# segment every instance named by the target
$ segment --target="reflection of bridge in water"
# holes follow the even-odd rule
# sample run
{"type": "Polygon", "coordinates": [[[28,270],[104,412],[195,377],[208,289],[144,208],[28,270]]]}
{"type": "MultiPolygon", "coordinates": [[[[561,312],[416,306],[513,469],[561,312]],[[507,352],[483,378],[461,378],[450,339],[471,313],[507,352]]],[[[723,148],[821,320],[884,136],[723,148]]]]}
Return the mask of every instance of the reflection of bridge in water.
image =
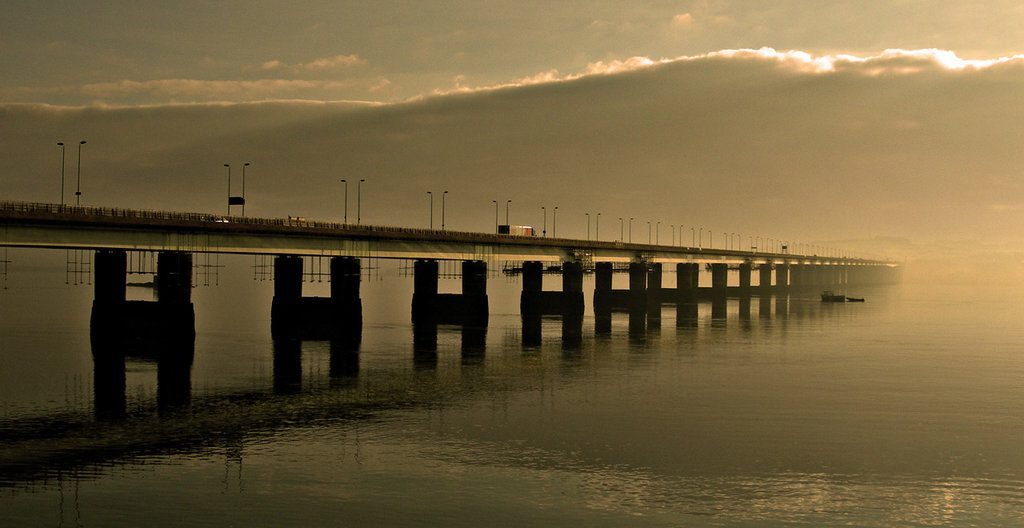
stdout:
{"type": "MultiPolygon", "coordinates": [[[[114,338],[92,339],[94,362],[94,415],[63,413],[0,421],[4,433],[0,442],[0,487],[18,486],[70,474],[88,477],[112,465],[131,464],[145,456],[194,453],[209,449],[226,449],[240,456],[244,444],[259,437],[288,429],[374,418],[383,411],[448,404],[479,395],[483,391],[531,390],[544,386],[544,373],[499,362],[485,366],[487,328],[467,325],[414,324],[411,340],[411,369],[361,369],[359,338],[329,340],[327,380],[302,378],[312,371],[303,368],[303,340],[292,337],[274,340],[271,380],[266,388],[193,395],[191,375],[194,344],[190,337],[169,341],[114,338]],[[157,363],[155,403],[127,405],[126,363],[157,363]],[[447,347],[439,351],[439,336],[461,336],[458,366],[438,362],[439,355],[451,353],[447,347]],[[498,368],[508,383],[492,384],[498,368]],[[452,367],[460,370],[459,376],[440,375],[452,367]]],[[[748,331],[753,320],[766,322],[765,330],[785,335],[791,322],[823,320],[839,314],[815,302],[778,297],[765,297],[750,304],[743,299],[724,299],[690,304],[676,312],[675,330],[683,337],[700,331],[733,328],[738,332],[748,331]]],[[[554,342],[527,333],[561,327],[561,361],[547,364],[562,376],[587,363],[593,340],[628,339],[629,346],[644,346],[645,340],[654,340],[666,330],[658,325],[615,324],[604,329],[583,320],[544,315],[534,327],[523,326],[520,343],[525,357],[554,342]]]]}

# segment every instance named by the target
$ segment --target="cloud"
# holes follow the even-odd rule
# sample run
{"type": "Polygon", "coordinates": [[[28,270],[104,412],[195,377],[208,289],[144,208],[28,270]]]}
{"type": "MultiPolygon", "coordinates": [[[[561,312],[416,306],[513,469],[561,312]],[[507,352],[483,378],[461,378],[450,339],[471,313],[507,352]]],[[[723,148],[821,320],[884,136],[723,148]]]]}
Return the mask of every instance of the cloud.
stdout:
{"type": "Polygon", "coordinates": [[[259,66],[259,69],[265,71],[286,70],[294,72],[304,71],[313,72],[318,72],[342,69],[364,65],[367,61],[356,54],[350,54],[348,55],[337,55],[326,57],[317,58],[308,62],[289,65],[280,60],[275,59],[266,61],[259,66]]]}
{"type": "Polygon", "coordinates": [[[92,98],[109,98],[130,95],[146,94],[154,96],[175,98],[186,97],[202,99],[221,98],[235,99],[253,97],[263,98],[311,91],[334,90],[349,87],[351,83],[343,81],[287,79],[236,80],[164,79],[143,81],[129,80],[82,85],[80,92],[92,98]]]}
{"type": "Polygon", "coordinates": [[[671,26],[675,28],[687,28],[693,25],[694,21],[694,17],[689,13],[682,13],[676,15],[672,17],[671,22],[671,26]]]}

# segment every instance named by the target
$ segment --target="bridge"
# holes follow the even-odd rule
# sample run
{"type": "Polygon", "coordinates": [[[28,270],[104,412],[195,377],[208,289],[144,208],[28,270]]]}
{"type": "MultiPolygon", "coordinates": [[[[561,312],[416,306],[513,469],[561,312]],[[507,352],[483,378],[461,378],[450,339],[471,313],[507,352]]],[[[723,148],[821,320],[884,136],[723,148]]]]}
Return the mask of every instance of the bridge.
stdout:
{"type": "Polygon", "coordinates": [[[486,282],[488,267],[498,262],[513,263],[512,270],[523,275],[521,309],[525,324],[545,315],[558,315],[570,320],[581,320],[584,310],[583,275],[592,272],[595,276],[593,307],[600,328],[615,311],[629,312],[636,322],[659,321],[662,305],[690,306],[702,299],[769,297],[797,290],[843,289],[855,285],[893,282],[898,271],[896,263],[855,257],[636,243],[345,224],[290,218],[264,218],[0,201],[0,247],[67,249],[95,251],[93,333],[118,333],[132,327],[148,333],[163,328],[190,329],[186,334],[194,335],[194,313],[191,296],[193,254],[273,255],[275,288],[271,324],[275,335],[321,335],[358,334],[362,324],[360,259],[414,259],[413,322],[440,324],[486,325],[488,309],[486,282]],[[159,255],[155,276],[156,302],[126,301],[126,251],[154,252],[159,255]],[[303,257],[330,258],[331,297],[302,297],[303,257]],[[462,261],[462,293],[456,294],[438,292],[438,261],[462,261]],[[562,273],[562,291],[543,291],[542,278],[545,272],[562,273]],[[629,289],[614,290],[611,277],[618,271],[629,274],[629,289]],[[662,288],[664,265],[675,265],[676,286],[662,288]],[[700,287],[702,271],[710,273],[710,287],[700,287]],[[730,285],[730,269],[738,279],[730,285]]]}

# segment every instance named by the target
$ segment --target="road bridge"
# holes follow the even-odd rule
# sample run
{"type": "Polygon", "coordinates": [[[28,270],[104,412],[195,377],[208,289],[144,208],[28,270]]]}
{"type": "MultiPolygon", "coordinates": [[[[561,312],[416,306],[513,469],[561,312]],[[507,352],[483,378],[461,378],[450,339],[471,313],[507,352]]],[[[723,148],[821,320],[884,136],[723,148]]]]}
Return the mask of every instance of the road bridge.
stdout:
{"type": "Polygon", "coordinates": [[[486,325],[488,309],[486,287],[487,268],[500,261],[520,263],[513,268],[523,273],[522,316],[532,321],[543,315],[559,315],[573,321],[583,317],[582,274],[595,273],[594,310],[599,318],[610,317],[611,311],[628,311],[634,317],[658,321],[662,304],[689,304],[701,299],[779,295],[794,289],[844,289],[847,285],[892,282],[899,267],[894,262],[833,255],[810,255],[730,249],[481,233],[347,224],[291,218],[253,218],[189,212],[175,212],[0,201],[0,247],[95,250],[93,327],[105,333],[130,327],[151,330],[170,320],[175,328],[195,327],[190,291],[193,254],[231,254],[274,255],[275,292],[272,313],[274,333],[324,334],[357,333],[363,319],[359,297],[360,259],[415,259],[415,284],[412,307],[414,321],[432,324],[486,325]],[[159,253],[155,284],[157,303],[125,301],[126,251],[143,251],[159,253]],[[330,257],[331,297],[323,298],[302,297],[303,256],[330,257]],[[448,294],[438,292],[438,260],[462,261],[462,293],[448,294]],[[541,274],[552,269],[564,275],[562,291],[543,291],[541,274]],[[613,291],[611,276],[616,269],[629,272],[629,289],[613,291]],[[675,266],[678,282],[674,288],[662,288],[664,266],[675,266]],[[700,287],[702,270],[711,273],[711,288],[700,287]],[[730,276],[737,275],[738,283],[730,286],[730,276]]]}

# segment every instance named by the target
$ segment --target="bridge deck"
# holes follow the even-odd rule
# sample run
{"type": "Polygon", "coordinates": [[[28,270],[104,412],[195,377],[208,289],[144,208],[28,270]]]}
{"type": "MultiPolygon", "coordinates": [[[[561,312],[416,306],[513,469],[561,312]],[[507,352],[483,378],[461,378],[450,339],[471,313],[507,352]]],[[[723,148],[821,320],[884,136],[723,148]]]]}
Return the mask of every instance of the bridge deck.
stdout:
{"type": "Polygon", "coordinates": [[[71,206],[20,202],[0,202],[0,246],[69,249],[118,249],[248,254],[280,254],[390,258],[427,258],[453,260],[491,259],[557,261],[577,258],[596,261],[631,261],[639,258],[666,263],[700,261],[840,265],[882,265],[891,263],[867,259],[801,255],[588,240],[501,235],[484,233],[346,224],[298,219],[240,217],[199,213],[71,206]]]}

